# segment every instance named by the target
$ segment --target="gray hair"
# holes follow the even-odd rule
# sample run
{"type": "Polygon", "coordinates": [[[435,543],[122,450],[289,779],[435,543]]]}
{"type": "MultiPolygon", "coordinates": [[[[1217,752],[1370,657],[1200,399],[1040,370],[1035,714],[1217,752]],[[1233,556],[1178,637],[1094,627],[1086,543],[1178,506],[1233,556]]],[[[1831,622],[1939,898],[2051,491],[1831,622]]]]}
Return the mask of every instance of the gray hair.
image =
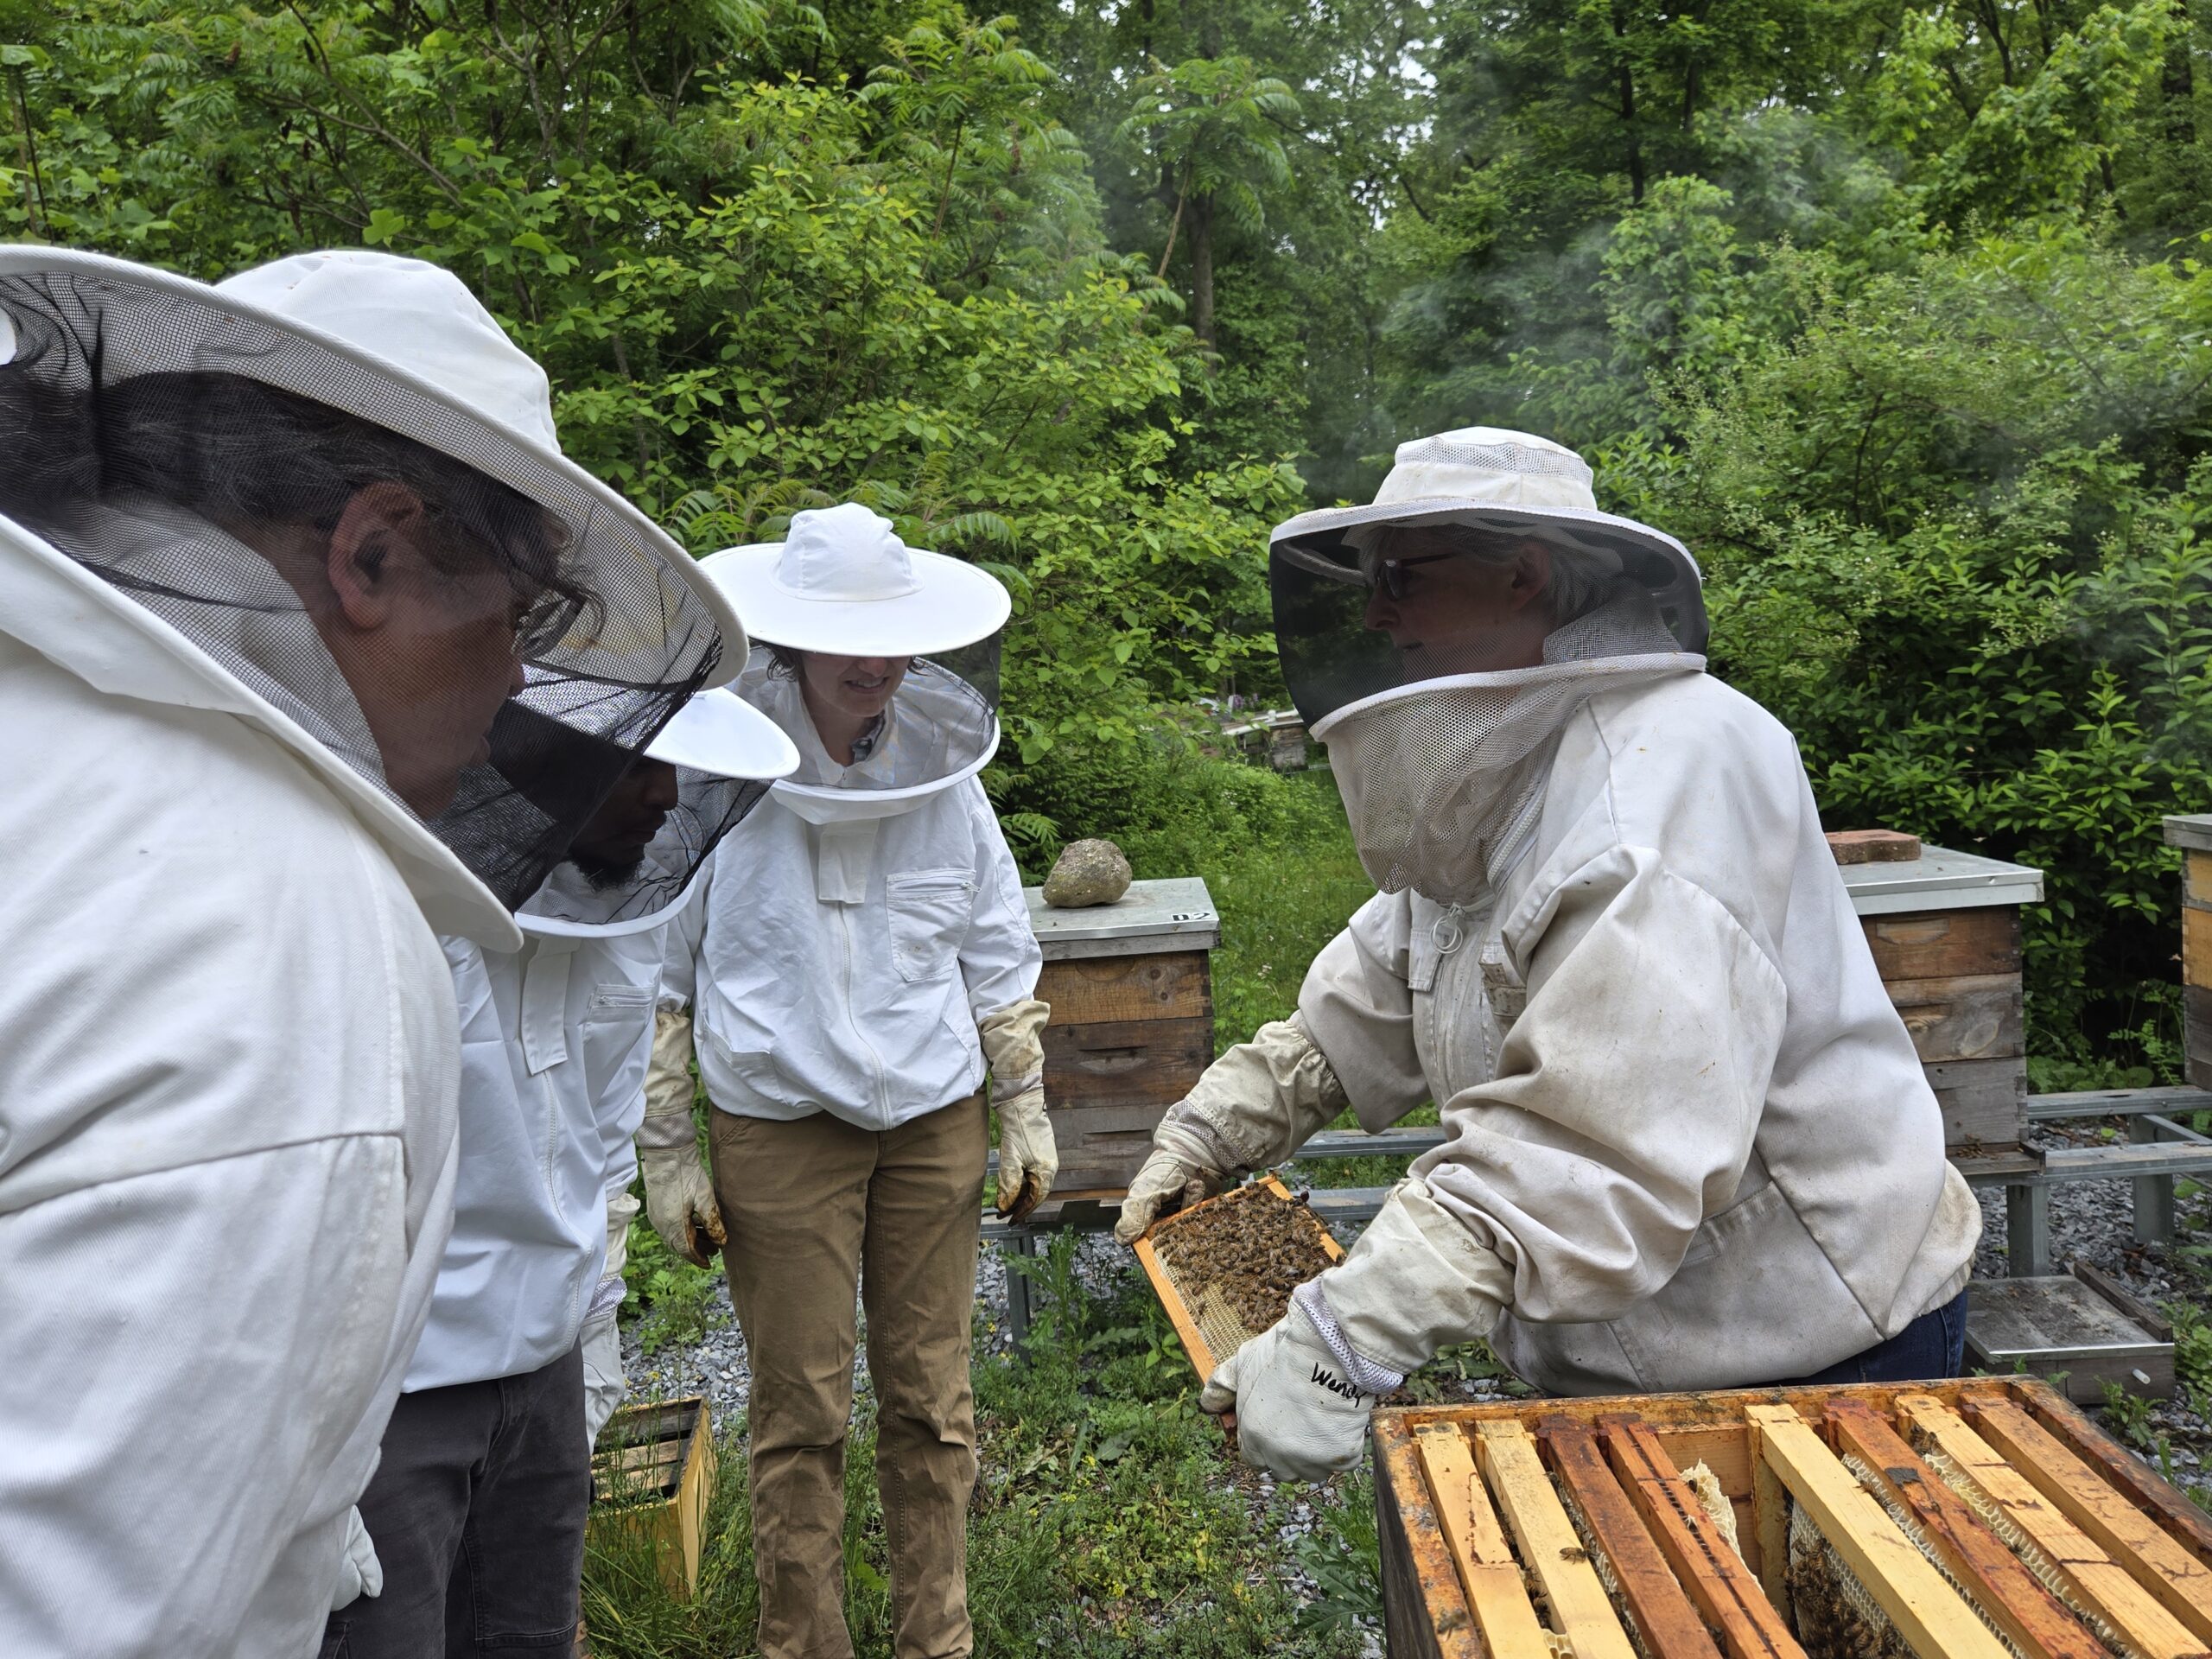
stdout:
{"type": "Polygon", "coordinates": [[[1554,630],[1581,618],[1607,601],[1622,574],[1618,558],[1546,537],[1507,534],[1449,524],[1424,525],[1387,524],[1378,527],[1361,548],[1361,568],[1371,586],[1381,562],[1402,555],[1394,550],[1411,535],[1446,540],[1460,556],[1497,567],[1510,566],[1531,542],[1544,548],[1549,557],[1549,575],[1539,601],[1554,630]]]}

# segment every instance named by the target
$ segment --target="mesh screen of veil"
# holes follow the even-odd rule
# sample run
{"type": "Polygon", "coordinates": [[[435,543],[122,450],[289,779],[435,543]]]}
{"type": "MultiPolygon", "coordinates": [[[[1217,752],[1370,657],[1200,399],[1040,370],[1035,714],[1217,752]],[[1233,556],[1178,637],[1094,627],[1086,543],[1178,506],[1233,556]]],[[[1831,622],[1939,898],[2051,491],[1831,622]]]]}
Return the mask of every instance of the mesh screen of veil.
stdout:
{"type": "MultiPolygon", "coordinates": [[[[537,890],[614,779],[717,664],[722,641],[712,613],[668,563],[647,525],[565,469],[398,379],[272,323],[109,273],[45,272],[0,278],[0,423],[11,462],[0,477],[0,510],[178,629],[245,683],[423,821],[512,908],[537,890]],[[342,610],[330,550],[346,525],[358,538],[365,506],[407,500],[401,586],[373,629],[342,610]],[[543,787],[548,753],[542,726],[503,713],[519,656],[530,674],[517,705],[556,711],[568,728],[599,741],[605,752],[556,790],[543,787]]],[[[385,543],[371,535],[371,563],[380,571],[385,543]]]]}
{"type": "Polygon", "coordinates": [[[832,783],[824,780],[820,747],[804,706],[798,670],[766,648],[759,649],[736,684],[741,695],[783,728],[801,749],[800,767],[779,786],[786,799],[795,793],[848,798],[858,811],[870,796],[887,801],[972,773],[991,757],[999,738],[997,715],[1001,636],[995,633],[971,645],[912,658],[865,752],[832,783]]]}
{"type": "Polygon", "coordinates": [[[1325,742],[1363,866],[1382,892],[1413,889],[1443,905],[1481,907],[1533,836],[1545,783],[1566,723],[1591,696],[1637,681],[1701,669],[1702,658],[1682,652],[1637,565],[1611,581],[1587,611],[1550,631],[1540,665],[1498,670],[1483,668],[1483,619],[1449,573],[1433,569],[1455,556],[1410,564],[1389,607],[1372,607],[1376,589],[1355,552],[1341,543],[1326,556],[1300,543],[1277,544],[1271,569],[1277,639],[1288,686],[1316,737],[1325,742]]]}
{"type": "Polygon", "coordinates": [[[620,787],[620,779],[639,760],[628,751],[565,724],[512,702],[501,715],[498,741],[512,785],[552,821],[567,822],[582,814],[585,824],[568,857],[520,909],[528,931],[587,935],[628,932],[655,925],[671,914],[718,844],[766,796],[769,782],[673,766],[677,799],[654,825],[658,798],[639,799],[620,787]],[[593,850],[594,832],[604,830],[623,845],[613,856],[593,850]],[[633,834],[645,834],[640,850],[630,856],[633,834]]]}

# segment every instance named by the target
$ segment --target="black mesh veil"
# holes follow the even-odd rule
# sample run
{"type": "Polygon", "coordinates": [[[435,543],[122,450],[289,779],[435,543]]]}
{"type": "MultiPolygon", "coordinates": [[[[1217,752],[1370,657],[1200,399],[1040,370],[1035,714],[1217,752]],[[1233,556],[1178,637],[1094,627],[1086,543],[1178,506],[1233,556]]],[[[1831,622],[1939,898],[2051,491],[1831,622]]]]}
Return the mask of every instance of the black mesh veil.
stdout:
{"type": "Polygon", "coordinates": [[[0,512],[163,620],[429,828],[511,909],[536,892],[616,780],[693,690],[719,677],[723,640],[716,613],[672,563],[682,556],[647,522],[575,469],[386,365],[174,279],[102,261],[99,268],[0,271],[0,512]]]}
{"type": "MultiPolygon", "coordinates": [[[[1386,632],[1367,626],[1367,613],[1375,583],[1371,559],[1339,530],[1276,541],[1271,550],[1270,582],[1274,624],[1286,688],[1309,727],[1345,706],[1448,672],[1451,667],[1398,649],[1386,632]]],[[[1661,620],[1693,652],[1703,648],[1703,609],[1693,590],[1685,602],[1679,571],[1648,545],[1597,526],[1531,519],[1521,532],[1606,555],[1618,563],[1625,582],[1650,594],[1661,620]]],[[[1510,530],[1510,515],[1496,514],[1493,532],[1510,530]]]]}
{"type": "MultiPolygon", "coordinates": [[[[728,777],[683,766],[671,766],[677,796],[634,862],[585,856],[575,849],[523,906],[519,918],[527,931],[605,936],[658,925],[673,912],[718,844],[766,796],[770,779],[728,777]]],[[[512,786],[555,822],[582,817],[587,842],[599,812],[661,811],[628,803],[620,782],[632,768],[665,766],[517,703],[503,710],[495,742],[512,786]]]]}

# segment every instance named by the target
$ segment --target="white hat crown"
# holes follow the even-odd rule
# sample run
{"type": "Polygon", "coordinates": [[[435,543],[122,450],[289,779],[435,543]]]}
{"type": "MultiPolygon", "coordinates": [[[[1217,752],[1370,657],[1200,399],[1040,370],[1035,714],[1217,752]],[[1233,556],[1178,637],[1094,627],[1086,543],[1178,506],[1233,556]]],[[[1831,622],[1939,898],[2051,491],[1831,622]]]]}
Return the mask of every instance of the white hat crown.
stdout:
{"type": "Polygon", "coordinates": [[[1571,449],[1535,435],[1489,427],[1469,427],[1409,441],[1397,447],[1394,466],[1374,497],[1377,506],[1441,498],[1508,505],[1596,510],[1590,466],[1571,449]]]}
{"type": "Polygon", "coordinates": [[[797,598],[858,603],[900,598],[917,593],[920,586],[911,554],[889,520],[856,502],[795,513],[773,573],[775,587],[797,598]]]}
{"type": "Polygon", "coordinates": [[[217,284],[218,290],[270,314],[313,328],[416,377],[480,415],[557,454],[560,449],[545,371],[512,340],[459,276],[426,262],[372,250],[339,250],[295,255],[240,273],[217,284]]]}

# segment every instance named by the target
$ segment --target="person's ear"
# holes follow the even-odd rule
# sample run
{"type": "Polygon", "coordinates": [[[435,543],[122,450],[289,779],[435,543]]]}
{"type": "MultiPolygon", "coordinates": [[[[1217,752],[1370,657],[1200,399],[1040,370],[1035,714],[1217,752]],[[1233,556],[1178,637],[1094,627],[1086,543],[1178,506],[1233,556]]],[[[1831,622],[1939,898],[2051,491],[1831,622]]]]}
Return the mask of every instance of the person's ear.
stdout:
{"type": "Polygon", "coordinates": [[[353,493],[331,535],[327,555],[327,574],[339,608],[349,626],[365,631],[381,627],[391,619],[400,567],[414,560],[426,526],[427,511],[420,497],[404,484],[379,480],[353,493]]]}
{"type": "Polygon", "coordinates": [[[1552,562],[1551,550],[1541,542],[1531,540],[1522,544],[1515,560],[1508,595],[1509,605],[1516,611],[1524,609],[1546,591],[1549,586],[1552,562]]]}

